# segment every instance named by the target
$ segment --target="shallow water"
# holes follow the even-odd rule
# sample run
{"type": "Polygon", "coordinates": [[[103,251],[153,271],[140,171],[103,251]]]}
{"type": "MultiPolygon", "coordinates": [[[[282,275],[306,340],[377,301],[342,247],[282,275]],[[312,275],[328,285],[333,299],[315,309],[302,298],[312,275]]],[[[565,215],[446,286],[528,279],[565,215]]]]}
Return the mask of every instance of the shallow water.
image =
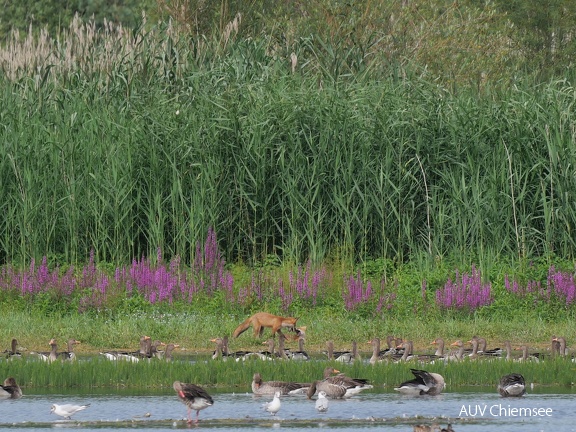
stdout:
{"type": "MultiPolygon", "coordinates": [[[[305,396],[288,396],[282,398],[282,407],[277,416],[273,417],[262,409],[262,404],[272,397],[256,397],[250,393],[225,390],[210,390],[215,402],[214,406],[201,411],[199,427],[215,430],[230,430],[251,431],[266,428],[286,428],[292,431],[303,431],[311,428],[338,429],[349,431],[383,430],[388,431],[412,431],[414,424],[431,424],[435,422],[445,427],[450,421],[456,431],[487,432],[497,428],[507,431],[576,431],[573,415],[575,396],[571,388],[546,387],[534,390],[522,398],[503,399],[490,388],[461,388],[433,397],[406,397],[393,392],[373,389],[347,400],[330,400],[329,412],[322,414],[315,411],[314,401],[307,400],[305,396]]],[[[44,392],[30,389],[21,399],[0,401],[0,428],[15,428],[26,431],[48,430],[57,427],[80,428],[84,431],[102,431],[129,428],[163,430],[194,427],[185,423],[186,408],[178,399],[173,391],[147,391],[101,390],[85,392],[71,390],[44,392]],[[66,420],[49,413],[52,403],[90,404],[89,408],[74,415],[72,420],[66,420]]]]}

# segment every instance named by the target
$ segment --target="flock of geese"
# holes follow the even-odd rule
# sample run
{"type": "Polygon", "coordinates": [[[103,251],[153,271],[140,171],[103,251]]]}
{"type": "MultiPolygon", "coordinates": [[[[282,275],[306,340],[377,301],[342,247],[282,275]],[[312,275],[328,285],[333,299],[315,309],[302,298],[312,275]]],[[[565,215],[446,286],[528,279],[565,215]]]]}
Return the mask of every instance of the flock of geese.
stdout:
{"type": "MultiPolygon", "coordinates": [[[[546,353],[530,353],[528,345],[522,345],[513,349],[510,341],[504,341],[504,348],[487,349],[487,343],[485,338],[474,336],[468,341],[457,340],[450,344],[451,349],[447,351],[444,339],[438,338],[429,343],[437,348],[433,354],[414,354],[414,346],[411,340],[406,341],[389,335],[386,339],[386,347],[382,348],[381,339],[377,337],[367,342],[372,346],[372,354],[368,363],[415,361],[429,363],[482,359],[502,359],[521,362],[526,361],[538,362],[547,356],[569,356],[565,338],[552,336],[550,352],[546,353]],[[521,351],[521,356],[513,357],[513,351],[521,351]],[[470,348],[466,348],[466,344],[470,344],[470,348]]],[[[296,338],[298,342],[298,349],[292,350],[285,347],[286,335],[279,334],[278,344],[276,348],[274,339],[270,339],[263,343],[268,349],[261,351],[230,351],[228,345],[228,336],[211,339],[216,345],[212,358],[226,360],[231,358],[237,361],[247,360],[253,358],[264,360],[284,359],[301,360],[307,360],[311,358],[304,349],[305,335],[301,332],[296,338]]],[[[361,359],[356,341],[352,341],[350,351],[335,351],[333,341],[326,341],[326,350],[322,352],[330,360],[346,363],[352,363],[361,359]]]]}
{"type": "MultiPolygon", "coordinates": [[[[134,351],[109,351],[99,352],[106,358],[113,361],[120,360],[136,363],[143,359],[159,358],[167,361],[171,361],[174,349],[179,348],[180,345],[171,343],[166,344],[158,340],[152,342],[149,336],[144,335],[140,339],[140,346],[138,350],[134,351]],[[164,350],[159,349],[164,346],[164,350]]],[[[69,339],[67,342],[67,351],[58,351],[57,340],[53,338],[49,341],[50,351],[42,352],[31,351],[29,355],[36,355],[41,361],[52,362],[57,360],[72,361],[76,360],[76,355],[74,351],[74,347],[81,342],[75,339],[69,339]]],[[[18,340],[14,338],[11,342],[11,349],[7,350],[3,352],[8,359],[21,358],[23,353],[18,350],[18,340]]]]}
{"type": "MultiPolygon", "coordinates": [[[[369,363],[414,361],[431,363],[484,358],[499,358],[518,361],[540,361],[544,355],[539,353],[529,354],[527,345],[523,345],[515,349],[522,351],[521,357],[513,358],[511,342],[506,341],[503,348],[487,349],[486,339],[475,336],[467,342],[472,347],[467,349],[462,339],[449,344],[455,348],[447,352],[444,340],[439,337],[430,343],[436,346],[435,354],[414,354],[413,342],[387,336],[386,347],[382,350],[380,338],[374,338],[367,343],[373,347],[369,363]]],[[[253,394],[274,396],[272,400],[264,404],[263,409],[275,416],[281,410],[281,396],[303,394],[310,400],[317,394],[315,407],[318,412],[326,412],[329,407],[329,399],[348,398],[373,387],[366,379],[349,377],[331,366],[326,368],[321,379],[306,383],[279,381],[264,381],[259,373],[254,374],[251,386],[253,394]]],[[[306,332],[299,330],[297,334],[298,350],[291,350],[284,347],[286,336],[280,332],[276,348],[274,339],[266,340],[267,350],[259,351],[229,351],[227,336],[210,340],[216,344],[212,359],[233,359],[237,361],[254,358],[262,360],[280,359],[307,360],[311,359],[304,349],[306,332]]],[[[178,344],[165,344],[159,341],[152,342],[150,336],[141,336],[138,351],[111,351],[99,352],[108,359],[135,362],[156,357],[170,361],[173,349],[178,348],[178,344]]],[[[394,390],[405,395],[439,395],[445,387],[445,380],[440,374],[418,369],[410,369],[414,377],[398,385],[394,390]]],[[[207,391],[198,385],[174,381],[173,387],[179,399],[187,406],[187,423],[198,422],[200,411],[213,405],[214,401],[207,391]],[[196,411],[196,420],[192,419],[192,410],[196,411]]],[[[525,395],[525,380],[521,374],[512,373],[502,377],[496,387],[502,397],[519,397],[525,395]]],[[[68,340],[67,351],[58,352],[56,340],[50,339],[50,352],[30,352],[43,360],[50,362],[60,359],[75,360],[74,346],[81,342],[74,339],[68,340]]],[[[344,363],[352,363],[360,359],[357,343],[353,340],[351,351],[335,351],[333,341],[328,341],[324,353],[328,359],[344,363]]],[[[22,397],[21,390],[13,377],[8,377],[0,387],[0,398],[15,399],[22,397]]],[[[68,419],[77,411],[85,409],[89,405],[54,405],[51,411],[68,419]]],[[[569,355],[565,338],[552,336],[551,354],[563,356],[569,355]]],[[[19,357],[23,354],[18,349],[18,341],[13,338],[10,350],[3,351],[8,358],[19,357]]],[[[434,430],[425,425],[416,425],[414,431],[434,430]]],[[[453,431],[452,426],[448,425],[443,431],[453,431]]]]}

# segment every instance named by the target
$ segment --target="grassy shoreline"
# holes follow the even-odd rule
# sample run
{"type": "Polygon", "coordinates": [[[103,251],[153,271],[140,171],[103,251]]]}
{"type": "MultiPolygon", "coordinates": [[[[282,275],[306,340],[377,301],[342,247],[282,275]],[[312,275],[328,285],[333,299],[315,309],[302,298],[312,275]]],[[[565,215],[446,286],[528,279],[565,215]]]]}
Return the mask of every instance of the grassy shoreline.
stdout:
{"type": "MultiPolygon", "coordinates": [[[[231,335],[234,329],[246,316],[211,313],[143,313],[110,317],[96,317],[88,315],[54,316],[43,316],[20,311],[3,311],[1,320],[0,341],[8,349],[12,338],[17,338],[20,344],[29,351],[48,351],[48,341],[52,338],[57,338],[59,351],[64,350],[66,341],[71,337],[83,342],[74,350],[81,354],[94,354],[106,349],[137,349],[139,337],[144,334],[167,343],[179,343],[183,353],[208,353],[213,351],[215,345],[209,340],[219,336],[231,335]]],[[[576,332],[576,324],[568,318],[552,322],[543,320],[535,316],[517,316],[505,321],[481,317],[415,316],[411,319],[396,319],[392,316],[381,318],[358,318],[351,314],[330,314],[324,309],[312,309],[300,318],[298,324],[306,327],[306,350],[312,353],[324,351],[326,340],[333,340],[337,349],[349,349],[351,341],[356,340],[363,357],[369,357],[371,349],[368,343],[375,336],[384,340],[390,334],[414,342],[415,352],[432,352],[430,342],[437,337],[443,337],[448,344],[458,339],[466,341],[475,335],[487,338],[489,347],[501,346],[505,340],[510,340],[513,347],[527,343],[532,350],[548,350],[552,335],[565,336],[570,347],[570,336],[576,332]]],[[[238,338],[230,340],[230,350],[262,350],[262,342],[271,335],[267,329],[262,339],[253,338],[251,329],[238,338]]],[[[286,345],[295,349],[298,343],[291,341],[286,345]]]]}

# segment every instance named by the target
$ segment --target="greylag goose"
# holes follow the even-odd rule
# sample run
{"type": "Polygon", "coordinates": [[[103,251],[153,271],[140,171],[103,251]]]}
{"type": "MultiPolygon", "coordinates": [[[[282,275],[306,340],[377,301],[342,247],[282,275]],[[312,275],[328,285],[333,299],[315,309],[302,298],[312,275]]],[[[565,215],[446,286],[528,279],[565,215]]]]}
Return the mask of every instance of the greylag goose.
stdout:
{"type": "Polygon", "coordinates": [[[72,361],[76,359],[76,355],[73,350],[74,350],[74,346],[81,343],[81,342],[74,339],[69,339],[67,343],[67,351],[59,352],[57,354],[58,357],[60,357],[65,360],[72,361]]]}
{"type": "Polygon", "coordinates": [[[506,355],[505,359],[508,361],[512,360],[512,351],[511,342],[508,340],[507,339],[504,343],[504,344],[506,355]]]}
{"type": "Polygon", "coordinates": [[[436,357],[435,355],[431,355],[423,354],[417,355],[413,354],[413,341],[405,341],[397,348],[403,348],[403,353],[398,361],[403,361],[401,362],[408,361],[417,360],[421,362],[429,362],[435,359],[436,357]]]}
{"type": "Polygon", "coordinates": [[[475,337],[472,339],[477,339],[478,343],[478,354],[485,356],[490,356],[501,357],[503,354],[503,349],[498,347],[499,348],[487,349],[487,343],[485,338],[481,337],[479,338],[475,337]]]}
{"type": "Polygon", "coordinates": [[[0,386],[0,399],[18,399],[22,397],[22,393],[20,388],[13,377],[5,378],[3,385],[0,386]]]}
{"type": "Polygon", "coordinates": [[[466,354],[465,357],[471,360],[475,360],[479,358],[480,355],[478,351],[479,345],[478,339],[474,339],[474,338],[467,342],[472,345],[472,350],[471,352],[466,354]]]}
{"type": "Polygon", "coordinates": [[[149,336],[144,335],[140,339],[140,347],[138,351],[132,352],[124,352],[114,351],[100,352],[100,354],[105,356],[109,360],[115,361],[118,360],[133,362],[139,362],[140,358],[148,357],[148,353],[151,345],[149,336]]]}
{"type": "Polygon", "coordinates": [[[175,344],[171,343],[167,345],[165,351],[164,358],[166,362],[171,362],[172,360],[172,354],[174,350],[175,349],[180,347],[180,345],[179,344],[175,344]]]}
{"type": "Polygon", "coordinates": [[[502,397],[519,397],[525,395],[525,382],[524,378],[521,374],[513,373],[504,376],[501,378],[497,387],[498,391],[502,397]]]}
{"type": "Polygon", "coordinates": [[[315,404],[315,407],[317,411],[322,413],[327,412],[329,405],[328,399],[326,398],[326,394],[323,390],[318,393],[318,397],[315,404]]]}
{"type": "Polygon", "coordinates": [[[263,354],[259,352],[255,352],[243,350],[233,352],[229,352],[228,345],[228,338],[226,335],[223,339],[223,353],[224,359],[229,358],[234,358],[237,362],[241,360],[243,361],[251,359],[260,359],[265,360],[269,359],[263,354]]]}
{"type": "Polygon", "coordinates": [[[534,362],[538,363],[540,361],[538,357],[531,355],[529,355],[528,350],[528,346],[526,344],[514,349],[522,351],[522,356],[515,361],[522,362],[528,362],[526,361],[534,362]]]}
{"type": "Polygon", "coordinates": [[[440,374],[428,372],[423,370],[411,369],[411,371],[415,378],[411,380],[401,383],[399,387],[393,389],[405,395],[437,395],[441,393],[445,386],[445,382],[443,377],[440,374]]]}
{"type": "MultiPolygon", "coordinates": [[[[380,338],[376,337],[369,341],[368,343],[372,345],[372,355],[369,361],[370,364],[374,364],[378,362],[380,362],[386,359],[388,357],[385,357],[382,353],[380,349],[380,338]]],[[[389,355],[388,358],[390,358],[389,355]]]]}
{"type": "Polygon", "coordinates": [[[446,361],[459,361],[463,359],[465,350],[463,342],[461,340],[457,340],[450,345],[458,347],[455,351],[451,351],[445,358],[446,361]]]}
{"type": "Polygon", "coordinates": [[[212,355],[212,359],[215,360],[222,359],[226,360],[227,359],[223,357],[223,339],[219,337],[217,338],[212,339],[209,341],[216,343],[216,348],[213,353],[212,355]]]}
{"type": "Polygon", "coordinates": [[[257,395],[274,395],[277,391],[284,395],[297,394],[301,393],[311,385],[308,384],[292,382],[276,381],[263,381],[259,372],[253,375],[253,380],[251,386],[253,393],[257,395]]]}
{"type": "Polygon", "coordinates": [[[348,363],[352,363],[359,358],[357,347],[357,342],[352,340],[352,344],[351,342],[352,347],[351,351],[334,351],[334,345],[332,340],[326,341],[327,351],[325,352],[327,355],[329,360],[334,360],[339,362],[348,363]]]}
{"type": "Polygon", "coordinates": [[[10,359],[21,358],[22,356],[21,352],[17,351],[18,343],[17,339],[13,338],[11,341],[11,348],[10,350],[6,350],[3,352],[7,354],[7,358],[10,359]]]}
{"type": "Polygon", "coordinates": [[[304,345],[305,341],[304,337],[300,336],[298,340],[298,351],[289,351],[288,356],[290,359],[295,360],[303,360],[305,361],[310,359],[309,355],[308,355],[304,349],[304,345]]]}
{"type": "Polygon", "coordinates": [[[268,412],[274,416],[277,414],[281,407],[281,403],[280,399],[281,393],[280,391],[276,391],[274,394],[273,400],[264,404],[263,403],[263,408],[268,412]]]}
{"type": "Polygon", "coordinates": [[[50,413],[53,413],[66,419],[71,419],[71,416],[76,413],[89,407],[91,404],[81,405],[63,404],[65,405],[52,404],[50,413]]]}
{"type": "Polygon", "coordinates": [[[553,337],[553,342],[557,342],[558,343],[554,345],[556,353],[563,357],[569,355],[569,350],[567,347],[566,341],[564,337],[553,337]]]}
{"type": "Polygon", "coordinates": [[[334,398],[343,398],[350,397],[363,391],[374,387],[368,383],[368,380],[348,377],[332,367],[327,367],[324,371],[324,379],[322,380],[312,382],[308,390],[307,396],[310,400],[317,391],[324,391],[327,397],[334,398]],[[336,372],[339,375],[331,375],[336,372]]]}
{"type": "Polygon", "coordinates": [[[150,348],[147,357],[150,359],[154,357],[158,358],[159,359],[163,359],[165,352],[161,350],[157,349],[161,346],[166,346],[166,344],[165,343],[160,341],[161,340],[155,340],[150,346],[150,348]]]}
{"type": "Polygon", "coordinates": [[[55,339],[54,338],[50,340],[49,344],[51,348],[51,352],[38,352],[36,353],[39,357],[41,360],[49,362],[55,361],[57,358],[57,344],[55,339]]]}
{"type": "Polygon", "coordinates": [[[211,396],[201,387],[194,384],[187,383],[183,383],[179,381],[174,381],[173,387],[179,398],[187,407],[187,418],[189,425],[193,422],[191,415],[191,410],[196,410],[196,424],[199,420],[199,411],[212,406],[214,402],[211,396]]]}
{"type": "Polygon", "coordinates": [[[282,359],[288,359],[288,355],[290,351],[285,348],[285,344],[286,337],[284,334],[280,333],[278,335],[278,340],[277,357],[281,358],[282,359]]]}
{"type": "Polygon", "coordinates": [[[436,338],[435,340],[431,342],[431,345],[437,345],[436,351],[435,351],[434,355],[438,358],[443,358],[444,356],[445,343],[444,339],[440,338],[436,338]]]}

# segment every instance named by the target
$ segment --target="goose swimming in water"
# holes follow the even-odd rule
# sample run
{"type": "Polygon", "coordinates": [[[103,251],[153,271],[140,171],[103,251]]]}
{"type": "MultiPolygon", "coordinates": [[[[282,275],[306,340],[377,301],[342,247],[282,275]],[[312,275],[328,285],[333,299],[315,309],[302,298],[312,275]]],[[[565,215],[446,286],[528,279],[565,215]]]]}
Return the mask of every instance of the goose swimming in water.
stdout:
{"type": "Polygon", "coordinates": [[[20,388],[13,377],[5,378],[3,385],[0,386],[0,399],[18,399],[22,397],[22,393],[20,388]]]}
{"type": "Polygon", "coordinates": [[[400,386],[394,389],[402,394],[409,395],[437,395],[441,393],[445,386],[445,382],[443,377],[440,374],[428,372],[423,370],[411,369],[411,371],[415,378],[411,380],[401,383],[400,386]]]}
{"type": "Polygon", "coordinates": [[[316,392],[324,391],[329,398],[345,398],[350,397],[359,393],[362,391],[373,388],[366,379],[354,378],[349,377],[343,374],[338,370],[328,366],[324,371],[324,379],[318,381],[312,382],[308,390],[307,396],[310,400],[316,392]],[[336,373],[339,375],[331,375],[336,373]]]}
{"type": "Polygon", "coordinates": [[[497,387],[498,391],[502,397],[522,397],[525,393],[525,382],[524,378],[521,374],[513,373],[504,376],[501,378],[497,387]]]}
{"type": "Polygon", "coordinates": [[[276,381],[263,381],[259,372],[253,375],[253,380],[251,386],[253,393],[257,395],[273,395],[277,392],[279,392],[283,395],[296,394],[301,393],[311,385],[308,384],[292,382],[276,381]]]}

